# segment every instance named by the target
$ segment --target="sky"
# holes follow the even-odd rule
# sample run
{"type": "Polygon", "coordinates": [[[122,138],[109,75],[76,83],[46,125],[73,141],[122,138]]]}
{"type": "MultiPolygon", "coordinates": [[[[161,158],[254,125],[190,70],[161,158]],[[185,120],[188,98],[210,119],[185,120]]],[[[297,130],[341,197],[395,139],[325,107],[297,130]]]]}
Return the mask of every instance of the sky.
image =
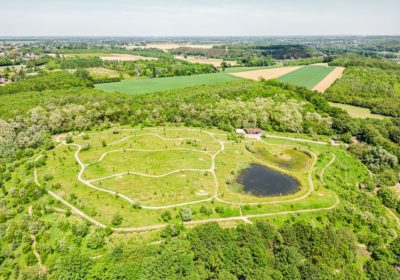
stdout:
{"type": "Polygon", "coordinates": [[[400,0],[247,0],[58,0],[0,0],[0,36],[274,36],[297,35],[400,35],[400,0]]]}

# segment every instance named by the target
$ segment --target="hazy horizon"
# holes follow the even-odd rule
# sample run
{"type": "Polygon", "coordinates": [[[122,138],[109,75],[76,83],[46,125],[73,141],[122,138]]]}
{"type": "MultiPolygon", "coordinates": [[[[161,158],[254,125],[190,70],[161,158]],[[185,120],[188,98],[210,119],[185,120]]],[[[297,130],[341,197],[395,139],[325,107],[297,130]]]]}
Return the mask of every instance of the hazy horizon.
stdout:
{"type": "Polygon", "coordinates": [[[334,2],[307,0],[301,2],[290,0],[284,2],[275,0],[249,0],[245,3],[235,0],[221,0],[216,3],[210,0],[185,1],[181,0],[161,1],[162,0],[138,1],[119,0],[113,1],[43,0],[24,1],[20,0],[0,2],[0,36],[5,37],[53,36],[64,37],[74,36],[81,37],[221,37],[246,37],[313,36],[392,36],[399,35],[400,18],[397,13],[400,9],[400,0],[383,0],[378,2],[355,0],[351,1],[339,0],[334,2]]]}

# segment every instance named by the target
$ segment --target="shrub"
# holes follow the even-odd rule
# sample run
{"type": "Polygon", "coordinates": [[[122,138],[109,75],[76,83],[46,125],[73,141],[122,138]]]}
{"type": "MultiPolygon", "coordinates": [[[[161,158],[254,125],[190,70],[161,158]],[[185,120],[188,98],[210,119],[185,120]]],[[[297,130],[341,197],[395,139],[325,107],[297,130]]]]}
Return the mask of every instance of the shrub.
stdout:
{"type": "Polygon", "coordinates": [[[163,211],[161,215],[161,219],[162,218],[164,222],[169,222],[167,221],[171,220],[172,216],[170,212],[167,210],[168,211],[163,211]]]}
{"type": "Polygon", "coordinates": [[[67,137],[66,135],[66,143],[69,144],[74,142],[73,139],[72,135],[68,135],[67,137]]]}
{"type": "Polygon", "coordinates": [[[211,209],[209,209],[203,205],[202,205],[200,209],[200,213],[207,216],[211,215],[213,212],[211,209]]]}
{"type": "Polygon", "coordinates": [[[89,230],[89,225],[88,223],[84,223],[82,224],[74,224],[72,227],[72,233],[76,236],[80,237],[84,237],[88,234],[89,230]]]}
{"type": "Polygon", "coordinates": [[[70,209],[67,209],[66,213],[65,211],[65,216],[67,217],[71,216],[72,213],[70,209]]]}
{"type": "Polygon", "coordinates": [[[386,188],[381,188],[378,193],[378,195],[384,205],[390,208],[396,208],[398,201],[396,195],[392,189],[386,188]]]}
{"type": "Polygon", "coordinates": [[[139,202],[136,202],[132,203],[132,208],[135,209],[141,209],[142,208],[140,203],[139,202]]]}
{"type": "Polygon", "coordinates": [[[184,228],[182,223],[170,223],[163,229],[161,233],[161,237],[165,238],[169,237],[173,237],[178,236],[183,229],[184,228]]]}
{"type": "Polygon", "coordinates": [[[45,181],[49,181],[53,179],[54,177],[50,174],[46,174],[43,176],[43,180],[45,181]]]}
{"type": "Polygon", "coordinates": [[[91,146],[90,145],[89,143],[84,143],[81,148],[81,151],[85,151],[89,150],[91,146]]]}
{"type": "Polygon", "coordinates": [[[111,222],[111,223],[113,226],[117,226],[121,225],[123,219],[121,215],[117,214],[113,215],[111,222]]]}
{"type": "Polygon", "coordinates": [[[219,214],[223,214],[225,211],[224,207],[222,206],[218,206],[215,208],[215,212],[219,214]]]}
{"type": "Polygon", "coordinates": [[[183,222],[184,221],[190,221],[192,218],[192,210],[189,208],[183,208],[180,212],[180,216],[183,222]]]}
{"type": "Polygon", "coordinates": [[[91,249],[97,249],[102,248],[105,244],[105,234],[103,230],[97,230],[91,234],[88,238],[87,243],[87,247],[91,249]]]}

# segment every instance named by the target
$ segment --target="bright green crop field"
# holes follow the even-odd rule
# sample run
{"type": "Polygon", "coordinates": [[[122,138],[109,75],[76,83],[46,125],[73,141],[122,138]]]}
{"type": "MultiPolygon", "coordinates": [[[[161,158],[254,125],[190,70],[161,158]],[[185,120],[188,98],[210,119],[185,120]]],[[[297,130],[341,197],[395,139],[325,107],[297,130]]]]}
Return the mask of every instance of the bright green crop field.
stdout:
{"type": "Polygon", "coordinates": [[[154,92],[161,91],[178,89],[188,87],[203,85],[207,85],[227,82],[235,80],[242,79],[226,73],[213,73],[211,74],[203,74],[188,76],[181,76],[173,77],[159,78],[136,80],[125,80],[120,82],[100,84],[96,85],[96,88],[109,92],[122,92],[130,94],[141,94],[154,92]]]}
{"type": "Polygon", "coordinates": [[[282,76],[278,78],[279,81],[305,87],[309,89],[312,89],[321,81],[331,72],[335,69],[335,67],[315,66],[304,66],[294,71],[282,76]]]}

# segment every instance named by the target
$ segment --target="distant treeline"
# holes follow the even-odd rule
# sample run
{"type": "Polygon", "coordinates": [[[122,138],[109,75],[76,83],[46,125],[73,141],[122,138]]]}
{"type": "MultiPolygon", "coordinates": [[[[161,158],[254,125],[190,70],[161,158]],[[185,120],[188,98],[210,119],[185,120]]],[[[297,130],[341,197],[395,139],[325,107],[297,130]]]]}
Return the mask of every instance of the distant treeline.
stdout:
{"type": "Polygon", "coordinates": [[[196,56],[203,56],[211,58],[216,58],[223,59],[227,61],[236,61],[246,66],[264,66],[273,65],[275,60],[308,58],[316,54],[315,50],[305,46],[299,45],[265,45],[234,44],[226,46],[215,46],[210,49],[193,48],[183,47],[177,49],[171,50],[172,53],[181,55],[196,56]]]}

